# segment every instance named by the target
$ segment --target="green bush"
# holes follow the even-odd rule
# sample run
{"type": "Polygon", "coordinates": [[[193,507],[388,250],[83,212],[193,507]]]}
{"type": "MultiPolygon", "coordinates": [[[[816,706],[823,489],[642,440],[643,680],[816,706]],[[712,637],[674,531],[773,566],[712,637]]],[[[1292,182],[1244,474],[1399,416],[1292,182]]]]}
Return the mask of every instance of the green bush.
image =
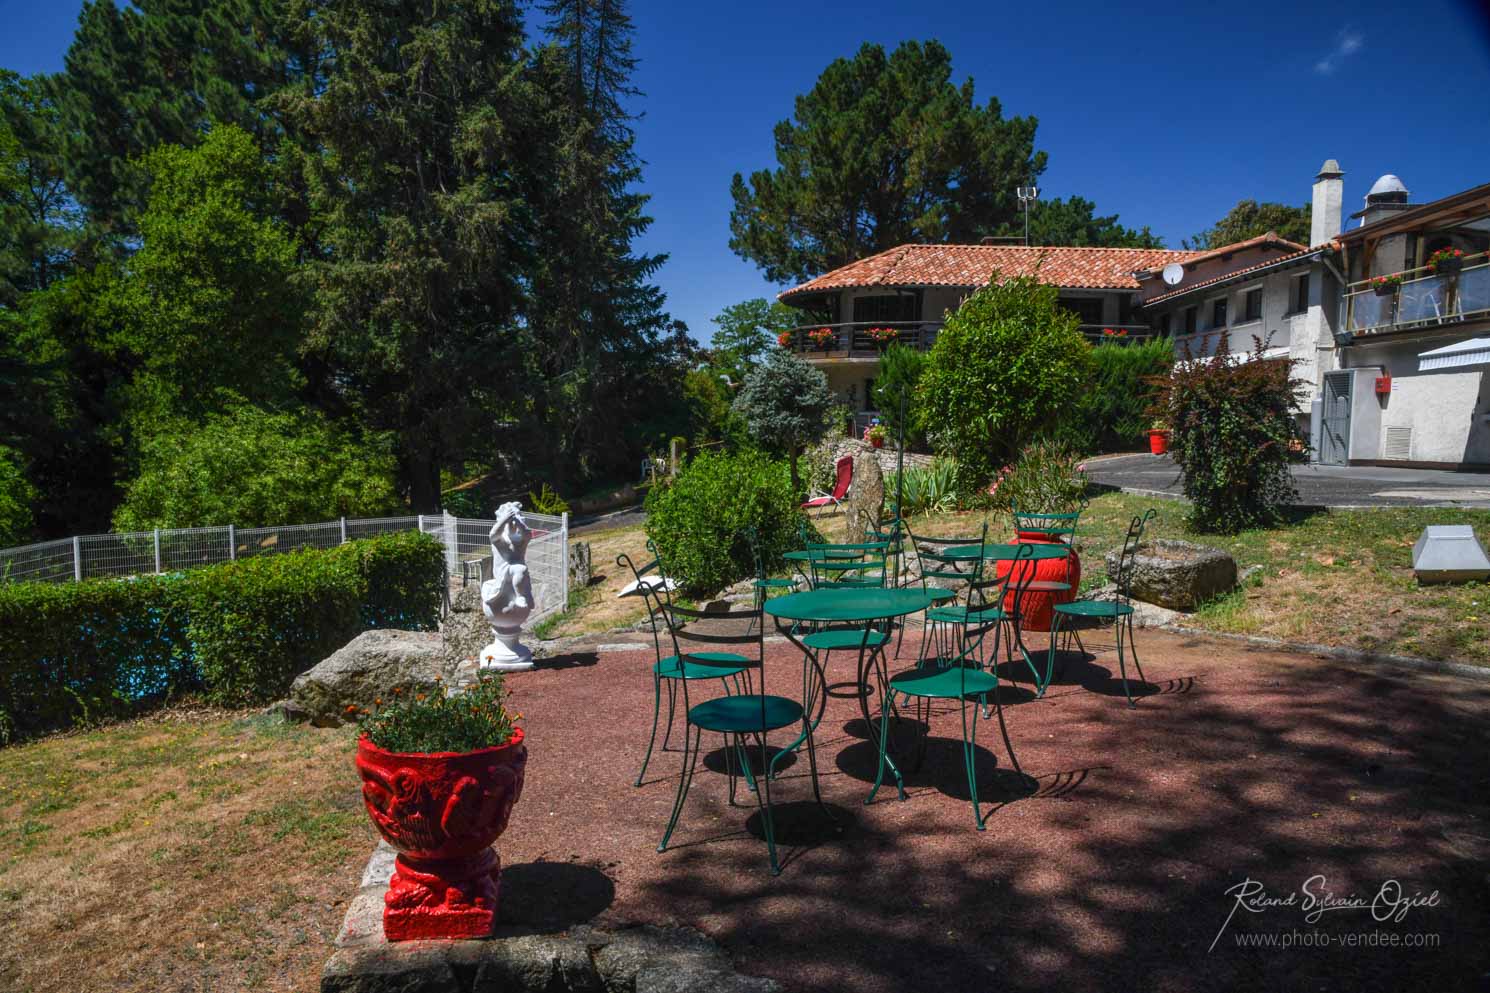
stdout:
{"type": "Polygon", "coordinates": [[[443,592],[443,549],[433,537],[416,533],[399,533],[362,540],[329,550],[308,550],[260,557],[173,574],[59,584],[0,583],[0,728],[9,724],[22,736],[137,712],[188,690],[203,690],[216,702],[232,705],[268,700],[284,692],[292,678],[368,627],[434,628],[443,592]]]}
{"type": "Polygon", "coordinates": [[[768,569],[780,567],[782,554],[799,544],[799,508],[787,466],[756,451],[747,451],[736,454],[701,454],[693,459],[670,486],[653,488],[646,500],[648,536],[654,541],[670,574],[691,594],[709,594],[754,574],[754,562],[745,529],[755,527],[768,569]]]}
{"type": "Polygon", "coordinates": [[[927,353],[895,342],[882,354],[873,387],[871,401],[879,412],[890,439],[898,439],[900,408],[903,394],[906,412],[905,439],[907,447],[922,450],[925,443],[925,433],[916,417],[915,391],[928,363],[927,353]]]}
{"type": "Polygon", "coordinates": [[[1231,357],[1227,335],[1223,331],[1210,361],[1192,361],[1188,349],[1160,390],[1154,413],[1171,424],[1170,453],[1181,469],[1183,492],[1192,505],[1190,523],[1195,530],[1226,533],[1279,522],[1284,507],[1298,499],[1289,468],[1291,444],[1303,443],[1293,412],[1304,383],[1292,376],[1291,361],[1263,360],[1264,342],[1258,341],[1250,360],[1231,357]]]}
{"type": "Polygon", "coordinates": [[[1089,389],[1093,351],[1079,331],[1077,317],[1057,305],[1058,289],[1024,277],[993,284],[974,293],[950,316],[938,336],[917,389],[916,415],[937,452],[958,459],[958,485],[968,493],[987,485],[997,467],[1009,462],[1034,435],[1055,429],[1068,414],[1075,399],[1089,389]]]}
{"type": "Polygon", "coordinates": [[[1168,338],[1156,338],[1145,342],[1128,345],[1102,343],[1092,349],[1094,371],[1092,386],[1075,397],[1072,416],[1066,420],[1059,433],[1062,440],[1078,452],[1089,454],[1142,449],[1152,418],[1152,409],[1158,393],[1157,378],[1167,375],[1174,362],[1173,344],[1168,338]]]}
{"type": "Polygon", "coordinates": [[[1070,513],[1077,509],[1086,494],[1087,479],[1075,451],[1058,441],[1043,439],[1027,446],[1012,464],[1002,468],[986,491],[988,505],[993,509],[1009,511],[1017,506],[1021,511],[1032,513],[1070,513]]]}
{"type": "Polygon", "coordinates": [[[952,510],[958,505],[959,497],[956,483],[957,467],[954,460],[938,457],[925,467],[909,467],[904,470],[904,481],[897,490],[897,475],[893,472],[887,474],[884,485],[886,505],[892,508],[898,493],[901,501],[900,514],[904,518],[916,514],[930,514],[952,510]]]}

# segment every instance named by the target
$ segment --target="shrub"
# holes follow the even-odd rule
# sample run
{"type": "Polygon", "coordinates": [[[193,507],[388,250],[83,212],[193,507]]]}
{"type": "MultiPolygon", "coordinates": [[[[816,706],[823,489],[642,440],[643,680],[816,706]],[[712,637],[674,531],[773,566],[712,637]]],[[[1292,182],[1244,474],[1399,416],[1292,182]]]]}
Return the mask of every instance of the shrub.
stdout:
{"type": "Polygon", "coordinates": [[[1228,337],[1223,331],[1211,360],[1193,360],[1188,351],[1161,385],[1155,412],[1171,424],[1170,453],[1181,469],[1183,490],[1192,505],[1190,524],[1195,530],[1228,533],[1278,522],[1282,508],[1298,499],[1289,469],[1291,443],[1302,443],[1293,412],[1304,383],[1293,377],[1290,360],[1263,360],[1264,342],[1258,341],[1250,358],[1237,359],[1230,355],[1228,337]]]}
{"type": "Polygon", "coordinates": [[[559,516],[569,511],[571,506],[545,481],[537,492],[529,490],[529,509],[534,513],[552,516],[559,516]]]}
{"type": "Polygon", "coordinates": [[[947,511],[955,508],[960,500],[956,484],[957,468],[955,461],[938,457],[925,467],[909,467],[904,470],[903,484],[897,490],[897,478],[894,472],[887,474],[884,485],[886,503],[892,508],[899,492],[901,518],[917,514],[929,514],[947,511]]]}
{"type": "Polygon", "coordinates": [[[1016,506],[1023,511],[1033,513],[1070,513],[1077,509],[1086,495],[1087,479],[1076,452],[1059,441],[1044,439],[1029,444],[1015,461],[1002,469],[985,492],[988,504],[992,509],[1011,510],[1016,506]]]}
{"type": "Polygon", "coordinates": [[[898,439],[900,408],[903,393],[906,409],[905,441],[908,448],[922,449],[925,443],[925,434],[916,418],[915,392],[928,361],[927,353],[897,343],[892,345],[882,354],[874,383],[871,399],[888,431],[890,437],[898,439]]]}
{"type": "Polygon", "coordinates": [[[1078,452],[1090,454],[1142,449],[1158,390],[1156,379],[1168,373],[1174,362],[1173,344],[1168,338],[1156,338],[1145,342],[1126,345],[1103,343],[1092,348],[1093,370],[1092,387],[1074,397],[1073,413],[1059,431],[1060,439],[1078,452]]]}
{"type": "Polygon", "coordinates": [[[1078,330],[1077,317],[1057,305],[1058,288],[1041,284],[1029,276],[990,285],[971,295],[948,319],[932,349],[917,390],[916,412],[936,452],[957,458],[959,486],[968,492],[987,484],[995,468],[1010,461],[1037,432],[1056,428],[1077,397],[1089,388],[1092,350],[1078,330]]]}
{"type": "Polygon", "coordinates": [[[779,567],[782,554],[798,544],[799,508],[786,465],[757,452],[748,451],[737,454],[701,454],[693,459],[670,486],[654,488],[647,496],[647,534],[655,543],[667,569],[686,591],[696,594],[711,593],[754,574],[755,566],[745,529],[755,527],[767,568],[779,567]]]}
{"type": "Polygon", "coordinates": [[[400,532],[332,548],[270,555],[174,574],[60,584],[0,583],[0,725],[11,723],[23,737],[78,723],[137,712],[186,691],[205,689],[213,701],[233,705],[267,700],[284,692],[292,678],[368,627],[433,628],[437,623],[444,579],[442,546],[431,536],[400,532]]]}
{"type": "Polygon", "coordinates": [[[346,516],[376,516],[399,505],[393,482],[395,467],[388,438],[364,438],[341,431],[317,414],[269,413],[242,403],[200,425],[181,421],[148,439],[143,446],[140,473],[127,487],[125,499],[114,515],[114,526],[121,531],[234,524],[249,527],[311,522],[346,516]]]}
{"type": "Polygon", "coordinates": [[[460,696],[447,696],[442,693],[420,694],[412,698],[402,695],[379,708],[361,724],[361,733],[375,746],[387,751],[405,753],[468,752],[504,745],[512,738],[515,716],[506,708],[507,694],[503,679],[499,674],[485,673],[460,696]]]}

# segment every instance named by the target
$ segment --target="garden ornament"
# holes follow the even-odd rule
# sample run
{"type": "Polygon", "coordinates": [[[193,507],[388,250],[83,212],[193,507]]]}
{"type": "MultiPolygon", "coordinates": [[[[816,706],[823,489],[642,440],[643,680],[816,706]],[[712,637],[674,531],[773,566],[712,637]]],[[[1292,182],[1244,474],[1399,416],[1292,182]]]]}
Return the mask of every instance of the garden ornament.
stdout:
{"type": "Polygon", "coordinates": [[[482,583],[481,594],[484,613],[493,630],[494,641],[482,649],[479,656],[481,668],[508,671],[526,670],[533,668],[532,651],[520,643],[521,627],[534,609],[534,597],[530,575],[524,558],[531,534],[518,502],[509,502],[500,507],[489,535],[492,551],[492,578],[482,583]]]}

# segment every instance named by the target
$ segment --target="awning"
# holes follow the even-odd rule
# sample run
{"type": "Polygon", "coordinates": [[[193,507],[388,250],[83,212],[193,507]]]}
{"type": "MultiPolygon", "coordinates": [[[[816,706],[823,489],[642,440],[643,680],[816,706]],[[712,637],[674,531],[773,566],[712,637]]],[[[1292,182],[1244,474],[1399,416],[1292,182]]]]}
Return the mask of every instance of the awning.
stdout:
{"type": "Polygon", "coordinates": [[[1481,337],[1460,342],[1423,352],[1419,356],[1419,372],[1423,371],[1459,367],[1490,362],[1490,337],[1481,337]]]}

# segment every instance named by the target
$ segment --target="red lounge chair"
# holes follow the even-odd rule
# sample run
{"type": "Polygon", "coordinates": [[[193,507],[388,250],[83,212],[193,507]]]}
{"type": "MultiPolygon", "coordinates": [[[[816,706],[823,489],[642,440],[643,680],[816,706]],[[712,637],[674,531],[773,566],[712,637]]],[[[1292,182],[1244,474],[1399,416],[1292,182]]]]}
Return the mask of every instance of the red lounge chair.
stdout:
{"type": "Polygon", "coordinates": [[[830,504],[841,509],[841,501],[845,499],[851,486],[853,473],[853,456],[844,456],[836,461],[836,480],[832,494],[819,493],[801,504],[801,509],[807,510],[824,507],[830,504]]]}

